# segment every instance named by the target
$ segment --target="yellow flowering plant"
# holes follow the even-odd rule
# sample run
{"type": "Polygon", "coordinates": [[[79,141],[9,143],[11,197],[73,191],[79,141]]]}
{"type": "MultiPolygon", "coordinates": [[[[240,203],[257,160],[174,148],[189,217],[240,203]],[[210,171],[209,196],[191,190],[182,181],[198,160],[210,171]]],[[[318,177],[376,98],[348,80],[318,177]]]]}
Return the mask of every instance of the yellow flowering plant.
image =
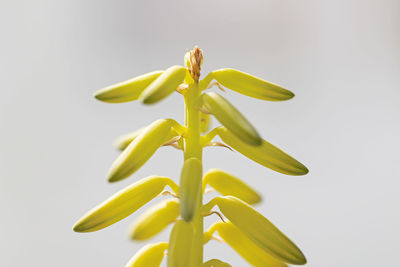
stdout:
{"type": "Polygon", "coordinates": [[[251,124],[227,99],[215,92],[205,92],[212,87],[217,86],[221,89],[227,88],[247,96],[267,101],[284,101],[294,97],[293,93],[277,85],[237,70],[225,68],[211,72],[204,79],[200,80],[200,71],[203,60],[202,50],[196,47],[185,54],[185,66],[173,66],[165,70],[151,72],[97,91],[94,96],[99,100],[110,103],[117,103],[138,100],[145,104],[153,104],[162,100],[174,92],[178,92],[184,97],[185,107],[185,121],[184,126],[172,119],[160,119],[141,129],[116,139],[116,147],[122,151],[110,168],[108,176],[109,182],[115,182],[126,178],[136,171],[162,146],[171,146],[183,151],[184,163],[181,171],[179,185],[168,177],[153,175],[134,183],[113,195],[102,203],[86,213],[72,228],[77,232],[90,232],[100,230],[125,218],[159,195],[168,193],[171,197],[148,209],[135,221],[130,230],[131,238],[135,240],[146,240],[152,238],[169,225],[173,224],[169,242],[160,242],[146,245],[131,258],[125,267],[148,267],[159,266],[166,255],[168,267],[232,266],[218,259],[203,261],[203,246],[213,238],[225,242],[253,266],[265,266],[278,267],[288,264],[302,265],[306,263],[306,259],[298,247],[266,218],[251,206],[261,201],[259,194],[240,179],[220,169],[212,169],[203,174],[202,154],[204,146],[224,146],[235,150],[254,161],[277,172],[289,175],[303,175],[309,172],[305,166],[275,146],[262,139],[257,131],[251,124]],[[203,204],[203,195],[208,185],[222,194],[203,204]],[[213,224],[204,232],[203,218],[214,213],[218,214],[221,220],[213,224]],[[208,132],[210,116],[214,116],[222,125],[208,132]],[[212,141],[218,135],[223,142],[212,141]],[[174,192],[164,191],[167,186],[174,192]],[[220,212],[213,211],[216,206],[220,212]]]}

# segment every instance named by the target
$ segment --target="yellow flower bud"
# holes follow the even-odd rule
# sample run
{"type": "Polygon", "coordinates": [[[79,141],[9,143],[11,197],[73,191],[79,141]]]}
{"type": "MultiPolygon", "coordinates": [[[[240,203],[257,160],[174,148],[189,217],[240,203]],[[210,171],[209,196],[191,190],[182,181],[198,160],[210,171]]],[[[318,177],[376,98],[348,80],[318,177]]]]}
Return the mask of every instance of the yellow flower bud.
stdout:
{"type": "Polygon", "coordinates": [[[261,196],[254,190],[245,183],[238,178],[230,174],[219,169],[211,169],[203,176],[203,189],[208,184],[223,195],[231,195],[236,197],[250,204],[254,204],[261,201],[261,196]]]}
{"type": "Polygon", "coordinates": [[[244,142],[248,144],[253,146],[257,146],[261,145],[262,140],[257,131],[245,117],[228,101],[217,93],[212,92],[210,93],[206,93],[202,95],[203,104],[207,109],[210,112],[215,116],[217,120],[240,139],[244,142]]]}
{"type": "Polygon", "coordinates": [[[164,253],[165,251],[168,247],[168,243],[164,242],[158,242],[160,243],[150,244],[145,246],[140,249],[130,260],[125,266],[126,267],[155,267],[160,266],[161,263],[164,257],[164,253]]]}
{"type": "Polygon", "coordinates": [[[102,89],[94,93],[94,97],[99,100],[104,102],[113,103],[119,103],[131,101],[138,99],[140,95],[145,89],[148,86],[165,71],[154,71],[149,73],[133,78],[124,82],[118,83],[102,89]]]}
{"type": "Polygon", "coordinates": [[[169,185],[174,191],[178,191],[178,187],[170,178],[157,176],[150,176],[139,181],[129,186],[118,192],[96,207],[86,213],[73,227],[74,231],[79,232],[91,232],[103,229],[104,228],[125,218],[137,210],[162,192],[165,186],[169,185]]]}
{"type": "Polygon", "coordinates": [[[187,71],[186,67],[178,66],[172,66],[165,71],[146,88],[139,97],[144,104],[152,104],[157,102],[163,99],[172,93],[183,81],[186,75],[187,71]]]}
{"type": "Polygon", "coordinates": [[[284,174],[293,175],[304,175],[308,173],[308,169],[301,163],[275,146],[264,140],[262,142],[262,146],[251,146],[247,144],[241,140],[227,129],[221,126],[218,130],[218,134],[225,143],[245,156],[262,165],[276,171],[284,174]]]}
{"type": "Polygon", "coordinates": [[[298,247],[277,228],[267,219],[246,203],[232,196],[226,196],[224,197],[216,197],[214,200],[223,214],[239,229],[251,240],[262,249],[266,251],[279,260],[289,263],[299,265],[305,264],[306,260],[303,254],[298,247]]]}
{"type": "Polygon", "coordinates": [[[138,218],[131,227],[130,234],[131,238],[135,240],[143,240],[148,239],[154,236],[160,232],[169,224],[175,220],[179,215],[179,201],[176,199],[169,199],[161,202],[149,209],[138,218]]]}
{"type": "Polygon", "coordinates": [[[199,207],[199,199],[201,195],[202,189],[202,164],[200,160],[196,158],[190,158],[185,161],[181,172],[180,189],[179,193],[180,201],[180,213],[182,217],[185,221],[190,221],[196,213],[199,207]]]}
{"type": "Polygon", "coordinates": [[[184,220],[179,220],[174,226],[171,232],[169,241],[168,258],[168,267],[188,267],[192,250],[192,245],[194,232],[192,224],[188,222],[182,221],[184,220]]]}
{"type": "Polygon", "coordinates": [[[142,166],[155,152],[159,147],[172,138],[178,135],[176,131],[171,128],[172,123],[171,120],[161,119],[154,122],[143,130],[128,146],[113,163],[109,171],[108,180],[111,182],[122,180],[132,174],[142,166]]]}

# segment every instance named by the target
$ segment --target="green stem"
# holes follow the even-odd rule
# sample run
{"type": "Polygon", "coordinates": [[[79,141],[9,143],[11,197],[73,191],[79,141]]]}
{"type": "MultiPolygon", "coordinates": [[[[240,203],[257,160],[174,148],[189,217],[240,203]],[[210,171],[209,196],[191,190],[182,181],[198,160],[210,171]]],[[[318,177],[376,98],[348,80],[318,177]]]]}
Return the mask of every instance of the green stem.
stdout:
{"type": "MultiPolygon", "coordinates": [[[[185,97],[185,126],[188,128],[185,136],[184,155],[185,160],[192,157],[197,158],[202,161],[202,146],[200,142],[200,112],[196,105],[201,93],[197,82],[188,87],[185,97]]],[[[195,230],[190,263],[189,267],[198,267],[202,265],[203,261],[203,218],[200,211],[202,204],[202,193],[198,200],[198,205],[197,214],[194,215],[193,220],[194,232],[195,230]]]]}

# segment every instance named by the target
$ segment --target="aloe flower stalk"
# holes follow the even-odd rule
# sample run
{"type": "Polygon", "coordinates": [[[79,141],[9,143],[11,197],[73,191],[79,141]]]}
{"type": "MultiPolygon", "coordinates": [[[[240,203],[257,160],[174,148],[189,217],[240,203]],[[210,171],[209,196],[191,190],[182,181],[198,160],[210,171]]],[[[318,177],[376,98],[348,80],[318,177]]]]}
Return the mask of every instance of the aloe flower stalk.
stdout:
{"type": "Polygon", "coordinates": [[[159,266],[166,255],[168,267],[232,266],[219,259],[203,260],[203,246],[213,239],[225,242],[253,266],[285,267],[289,264],[302,265],[306,263],[305,257],[297,246],[266,218],[251,206],[261,201],[261,196],[253,189],[239,178],[220,169],[210,169],[203,175],[202,153],[205,146],[221,146],[235,150],[259,164],[278,172],[289,175],[305,175],[309,171],[303,164],[262,138],[253,125],[226,98],[215,92],[205,92],[215,85],[224,91],[223,86],[246,96],[269,101],[284,101],[294,97],[293,93],[277,85],[237,70],[225,68],[211,72],[204,79],[200,80],[200,71],[203,60],[202,50],[196,47],[185,54],[185,66],[173,66],[163,71],[156,71],[107,87],[96,92],[94,96],[101,101],[111,103],[119,103],[138,100],[147,105],[159,102],[174,92],[178,92],[184,97],[185,107],[185,122],[183,126],[171,118],[157,120],[146,127],[120,137],[116,140],[115,145],[122,152],[112,164],[108,174],[108,182],[117,182],[130,176],[149,160],[154,153],[162,146],[170,146],[183,151],[184,163],[181,171],[179,185],[172,179],[168,177],[153,175],[136,182],[111,196],[105,201],[86,213],[72,228],[77,232],[90,232],[100,230],[125,218],[159,195],[167,195],[171,197],[146,210],[131,226],[130,235],[133,240],[147,240],[159,233],[170,224],[174,224],[168,242],[160,242],[146,245],[131,258],[125,267],[148,267],[159,266]],[[204,231],[203,218],[216,213],[221,219],[204,231]],[[203,204],[203,194],[207,193],[207,185],[222,194],[203,204]],[[215,117],[222,125],[209,131],[211,116],[215,117]],[[218,135],[224,143],[212,141],[218,135]],[[217,206],[220,212],[213,210],[217,206]],[[172,191],[165,191],[168,186],[172,191]]]}

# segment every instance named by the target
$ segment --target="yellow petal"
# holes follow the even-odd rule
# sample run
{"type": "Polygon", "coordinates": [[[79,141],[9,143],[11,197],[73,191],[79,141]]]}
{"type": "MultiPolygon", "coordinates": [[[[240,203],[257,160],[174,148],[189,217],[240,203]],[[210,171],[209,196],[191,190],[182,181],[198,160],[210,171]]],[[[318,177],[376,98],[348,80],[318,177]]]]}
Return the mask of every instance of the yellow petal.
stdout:
{"type": "Polygon", "coordinates": [[[200,114],[200,129],[202,133],[204,133],[208,131],[211,123],[211,119],[209,114],[206,114],[202,112],[200,114]]]}
{"type": "Polygon", "coordinates": [[[284,174],[293,175],[304,175],[308,173],[308,169],[301,163],[292,157],[273,145],[264,140],[262,141],[262,145],[257,147],[248,145],[237,137],[227,129],[223,127],[218,128],[218,134],[225,143],[245,156],[262,165],[276,171],[284,174]]]}
{"type": "Polygon", "coordinates": [[[191,223],[186,222],[180,219],[174,226],[171,232],[170,236],[168,254],[168,267],[189,267],[190,256],[192,249],[192,244],[194,233],[193,227],[191,223]]]}
{"type": "Polygon", "coordinates": [[[218,169],[211,169],[203,176],[203,188],[208,184],[223,195],[231,195],[236,197],[250,204],[254,204],[261,201],[261,196],[254,190],[245,183],[238,178],[222,170],[218,169]]]}
{"type": "Polygon", "coordinates": [[[299,265],[305,264],[306,260],[303,254],[298,247],[277,228],[267,219],[246,203],[237,198],[230,196],[226,196],[224,197],[216,197],[214,200],[223,214],[239,229],[251,240],[258,246],[279,260],[289,263],[299,265]]]}
{"type": "Polygon", "coordinates": [[[164,253],[165,251],[168,247],[168,243],[164,242],[160,242],[158,243],[146,245],[139,250],[130,260],[125,266],[126,267],[155,267],[160,266],[161,263],[164,257],[164,253]]]}
{"type": "Polygon", "coordinates": [[[165,119],[161,119],[154,122],[143,130],[128,146],[113,163],[109,171],[108,180],[111,182],[122,180],[132,174],[142,166],[155,152],[162,145],[169,140],[178,135],[171,127],[172,123],[171,120],[165,119]]]}
{"type": "Polygon", "coordinates": [[[116,139],[114,143],[114,146],[118,149],[122,151],[123,150],[137,137],[145,130],[145,127],[144,127],[137,130],[127,134],[121,136],[116,139]]]}
{"type": "Polygon", "coordinates": [[[124,82],[118,83],[102,89],[94,93],[94,97],[99,100],[110,103],[118,103],[136,100],[146,87],[149,85],[158,77],[164,72],[162,71],[155,71],[131,79],[124,82]]]}
{"type": "Polygon", "coordinates": [[[105,201],[85,214],[74,226],[74,231],[79,232],[90,232],[99,230],[123,219],[131,214],[161,193],[165,186],[169,185],[174,191],[178,191],[178,187],[170,178],[157,176],[150,176],[139,181],[129,186],[113,195],[105,201]]]}
{"type": "Polygon", "coordinates": [[[198,205],[201,194],[202,188],[202,164],[200,160],[196,158],[190,158],[185,161],[181,172],[180,189],[179,193],[180,199],[180,213],[182,218],[186,221],[190,221],[199,208],[198,205]]]}
{"type": "Polygon", "coordinates": [[[203,264],[202,266],[205,267],[231,267],[231,265],[220,260],[216,259],[212,259],[204,263],[203,264]]]}
{"type": "Polygon", "coordinates": [[[290,91],[281,87],[281,86],[272,83],[244,72],[228,68],[224,68],[212,72],[211,76],[221,84],[228,88],[244,95],[263,100],[276,101],[281,101],[290,99],[294,97],[294,94],[290,91]]]}
{"type": "Polygon", "coordinates": [[[179,203],[177,199],[168,199],[156,205],[149,209],[138,218],[134,223],[131,228],[130,235],[132,239],[139,240],[143,240],[148,239],[154,236],[160,232],[169,224],[175,220],[179,215],[179,203]]]}
{"type": "Polygon", "coordinates": [[[241,231],[235,226],[231,222],[225,223],[218,222],[213,226],[218,232],[220,237],[239,254],[247,261],[253,266],[260,267],[268,266],[269,267],[287,267],[286,264],[277,260],[259,247],[251,240],[241,231]]]}
{"type": "Polygon", "coordinates": [[[183,81],[186,75],[187,71],[186,67],[178,66],[172,66],[164,72],[145,89],[139,97],[144,104],[152,104],[157,102],[163,99],[172,93],[183,81]]]}
{"type": "Polygon", "coordinates": [[[222,124],[240,139],[244,142],[254,146],[258,146],[261,145],[262,140],[257,131],[245,117],[228,101],[217,93],[211,92],[213,93],[206,93],[202,95],[203,104],[207,109],[210,112],[215,116],[218,121],[222,124]]]}

